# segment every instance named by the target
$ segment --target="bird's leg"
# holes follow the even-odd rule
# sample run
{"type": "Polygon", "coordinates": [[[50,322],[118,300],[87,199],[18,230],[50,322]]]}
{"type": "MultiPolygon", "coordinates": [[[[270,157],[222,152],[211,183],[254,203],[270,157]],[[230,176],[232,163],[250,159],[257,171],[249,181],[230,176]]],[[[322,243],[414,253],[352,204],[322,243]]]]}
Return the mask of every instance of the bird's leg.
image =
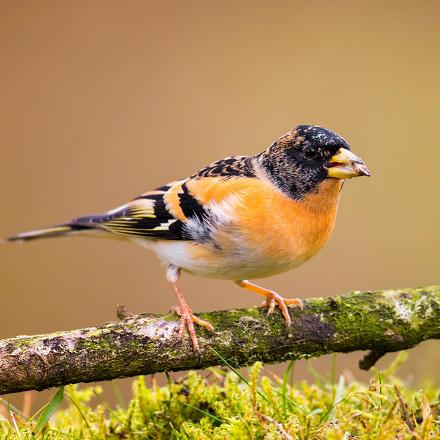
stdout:
{"type": "Polygon", "coordinates": [[[170,311],[176,313],[180,316],[179,338],[183,337],[185,330],[187,330],[191,339],[194,353],[199,355],[200,350],[195,330],[194,323],[195,323],[206,328],[210,331],[214,331],[213,326],[208,322],[199,318],[193,314],[184,297],[182,292],[178,286],[177,281],[179,274],[179,270],[173,266],[170,266],[167,271],[167,278],[172,285],[178,300],[179,305],[172,308],[170,311]]]}
{"type": "Polygon", "coordinates": [[[277,293],[271,290],[261,287],[250,282],[246,280],[236,281],[236,283],[238,286],[257,293],[267,298],[260,305],[260,307],[268,307],[268,316],[272,313],[276,305],[279,307],[285,320],[286,328],[289,328],[291,324],[291,320],[287,306],[299,307],[302,311],[303,307],[302,301],[298,298],[290,299],[286,299],[281,296],[277,293]]]}

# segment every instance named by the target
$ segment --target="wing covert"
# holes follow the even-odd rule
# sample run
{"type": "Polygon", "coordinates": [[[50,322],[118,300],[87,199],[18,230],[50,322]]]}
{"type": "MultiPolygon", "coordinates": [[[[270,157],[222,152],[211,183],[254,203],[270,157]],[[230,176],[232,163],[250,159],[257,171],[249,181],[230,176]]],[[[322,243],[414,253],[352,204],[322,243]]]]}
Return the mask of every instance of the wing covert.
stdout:
{"type": "Polygon", "coordinates": [[[101,215],[95,215],[77,218],[71,223],[77,225],[82,225],[107,231],[116,234],[135,237],[141,237],[174,240],[179,240],[186,239],[183,232],[183,225],[181,221],[172,214],[166,205],[164,197],[167,192],[178,182],[173,182],[157,189],[143,194],[125,205],[119,207],[101,215]]]}
{"type": "Polygon", "coordinates": [[[242,192],[255,177],[252,160],[250,156],[236,156],[226,158],[211,164],[189,178],[172,182],[145,193],[128,203],[104,214],[77,218],[70,223],[72,225],[107,231],[121,236],[171,240],[198,240],[212,229],[212,224],[215,220],[210,208],[211,204],[220,201],[232,193],[242,192]]]}

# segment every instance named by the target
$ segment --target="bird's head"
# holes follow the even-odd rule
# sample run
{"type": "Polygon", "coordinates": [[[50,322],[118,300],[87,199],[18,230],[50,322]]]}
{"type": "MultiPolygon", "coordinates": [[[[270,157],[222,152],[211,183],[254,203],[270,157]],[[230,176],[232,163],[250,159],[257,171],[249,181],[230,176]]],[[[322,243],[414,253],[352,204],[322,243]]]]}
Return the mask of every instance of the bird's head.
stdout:
{"type": "Polygon", "coordinates": [[[351,151],[346,140],[332,131],[321,127],[308,125],[299,125],[280,138],[258,156],[258,161],[267,173],[269,178],[292,197],[296,199],[301,199],[306,195],[317,190],[320,183],[327,179],[344,179],[361,176],[370,176],[370,172],[363,161],[351,151]]]}

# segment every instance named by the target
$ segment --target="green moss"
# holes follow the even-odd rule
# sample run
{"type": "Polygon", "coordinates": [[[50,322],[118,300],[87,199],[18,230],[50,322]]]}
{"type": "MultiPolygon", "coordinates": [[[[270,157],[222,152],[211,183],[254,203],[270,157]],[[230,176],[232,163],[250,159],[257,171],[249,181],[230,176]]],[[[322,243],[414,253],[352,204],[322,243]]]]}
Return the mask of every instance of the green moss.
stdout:
{"type": "Polygon", "coordinates": [[[333,298],[317,298],[304,301],[304,310],[291,309],[292,325],[286,334],[284,319],[278,309],[267,319],[265,310],[255,308],[198,314],[201,318],[210,322],[216,330],[213,334],[202,328],[196,328],[201,350],[200,358],[193,354],[190,340],[187,335],[179,342],[177,335],[177,315],[147,315],[135,316],[116,323],[108,323],[100,327],[29,337],[18,337],[0,342],[2,357],[7,363],[0,373],[1,391],[5,393],[34,388],[40,389],[81,380],[85,381],[100,380],[171,370],[181,370],[218,365],[219,359],[213,348],[234,366],[247,366],[258,360],[269,363],[318,356],[332,352],[345,352],[357,350],[372,350],[380,354],[409,348],[428,338],[440,338],[440,287],[406,289],[372,292],[357,292],[333,298]],[[20,353],[20,358],[10,355],[20,353]]]}
{"type": "Polygon", "coordinates": [[[147,386],[143,376],[133,381],[133,398],[126,407],[110,408],[103,400],[100,387],[88,387],[68,386],[65,391],[67,407],[57,412],[41,433],[32,437],[39,415],[27,421],[18,414],[12,419],[5,416],[0,423],[0,438],[5,439],[19,438],[26,440],[33,438],[58,439],[67,438],[88,439],[121,438],[146,439],[204,439],[208,440],[239,439],[372,439],[425,439],[440,438],[440,427],[438,389],[430,388],[419,391],[407,389],[394,375],[396,369],[406,356],[403,352],[386,371],[374,371],[369,385],[356,382],[345,383],[342,377],[334,383],[329,379],[320,379],[312,383],[302,380],[289,384],[287,373],[284,378],[261,376],[262,363],[256,363],[249,371],[247,380],[234,372],[216,368],[211,369],[209,379],[192,371],[177,382],[170,380],[167,386],[159,387],[152,380],[152,386],[147,386]]]}

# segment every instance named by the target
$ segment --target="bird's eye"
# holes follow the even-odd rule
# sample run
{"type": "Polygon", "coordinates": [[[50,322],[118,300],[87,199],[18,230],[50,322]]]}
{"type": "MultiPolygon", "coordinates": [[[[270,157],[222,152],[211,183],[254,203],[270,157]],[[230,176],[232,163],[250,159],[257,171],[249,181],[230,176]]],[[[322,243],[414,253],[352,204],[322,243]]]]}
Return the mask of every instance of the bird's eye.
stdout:
{"type": "Polygon", "coordinates": [[[317,151],[313,150],[306,150],[305,152],[305,156],[309,159],[316,159],[318,157],[319,153],[317,151]]]}

